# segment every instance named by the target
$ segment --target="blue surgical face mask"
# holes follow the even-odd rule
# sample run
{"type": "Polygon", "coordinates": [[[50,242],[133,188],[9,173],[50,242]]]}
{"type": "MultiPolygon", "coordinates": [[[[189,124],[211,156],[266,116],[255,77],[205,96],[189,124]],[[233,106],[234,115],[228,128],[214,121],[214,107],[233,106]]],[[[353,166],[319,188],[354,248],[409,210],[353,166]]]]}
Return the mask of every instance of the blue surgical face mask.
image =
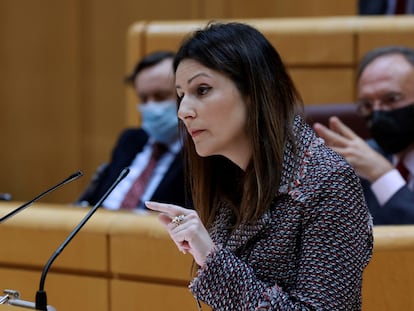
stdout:
{"type": "Polygon", "coordinates": [[[178,136],[178,125],[177,108],[176,103],[173,99],[168,101],[158,102],[149,102],[142,104],[137,105],[137,110],[141,113],[142,119],[142,127],[147,133],[147,134],[158,142],[166,143],[167,144],[173,142],[178,136]]]}

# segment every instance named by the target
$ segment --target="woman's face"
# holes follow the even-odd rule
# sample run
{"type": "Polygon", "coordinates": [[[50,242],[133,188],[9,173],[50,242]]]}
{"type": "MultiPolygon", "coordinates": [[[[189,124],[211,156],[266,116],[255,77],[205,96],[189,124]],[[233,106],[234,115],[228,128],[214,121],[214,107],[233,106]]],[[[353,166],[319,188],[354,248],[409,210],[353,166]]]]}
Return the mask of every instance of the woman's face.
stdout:
{"type": "Polygon", "coordinates": [[[246,131],[246,99],[241,94],[231,79],[219,72],[204,66],[195,60],[189,59],[185,59],[179,63],[176,72],[176,87],[178,96],[181,100],[178,112],[178,116],[184,123],[190,136],[191,136],[195,145],[196,152],[201,156],[221,155],[226,157],[243,169],[246,168],[251,155],[251,150],[246,131]]]}

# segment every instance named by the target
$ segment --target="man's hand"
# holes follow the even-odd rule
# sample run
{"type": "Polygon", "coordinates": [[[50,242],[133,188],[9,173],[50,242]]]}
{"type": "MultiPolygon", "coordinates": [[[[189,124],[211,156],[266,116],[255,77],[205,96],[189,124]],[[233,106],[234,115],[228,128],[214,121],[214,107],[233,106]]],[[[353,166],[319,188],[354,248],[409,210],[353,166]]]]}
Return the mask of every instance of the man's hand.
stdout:
{"type": "Polygon", "coordinates": [[[334,116],[329,119],[329,128],[319,123],[314,123],[313,128],[318,135],[325,140],[326,145],[330,147],[345,158],[353,167],[359,176],[368,180],[372,183],[387,172],[393,169],[392,164],[384,157],[373,149],[360,137],[347,126],[337,117],[334,116]]]}

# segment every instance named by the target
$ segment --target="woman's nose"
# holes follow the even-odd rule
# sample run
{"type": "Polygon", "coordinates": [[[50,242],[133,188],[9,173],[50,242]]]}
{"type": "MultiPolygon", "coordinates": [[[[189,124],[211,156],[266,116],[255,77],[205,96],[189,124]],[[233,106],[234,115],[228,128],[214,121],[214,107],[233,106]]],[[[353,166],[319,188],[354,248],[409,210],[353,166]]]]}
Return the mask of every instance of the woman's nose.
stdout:
{"type": "Polygon", "coordinates": [[[178,112],[178,116],[181,120],[185,121],[183,120],[190,118],[194,118],[196,115],[195,110],[193,106],[188,99],[184,96],[183,96],[179,105],[178,112]]]}

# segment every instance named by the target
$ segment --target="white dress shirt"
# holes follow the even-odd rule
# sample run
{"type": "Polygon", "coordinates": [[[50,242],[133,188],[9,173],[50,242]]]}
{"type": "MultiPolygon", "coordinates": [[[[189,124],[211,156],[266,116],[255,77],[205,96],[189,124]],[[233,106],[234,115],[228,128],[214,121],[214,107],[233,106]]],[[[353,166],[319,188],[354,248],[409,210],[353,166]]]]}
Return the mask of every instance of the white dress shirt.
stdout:
{"type": "MultiPolygon", "coordinates": [[[[102,206],[113,211],[119,209],[122,202],[129,189],[145,168],[149,162],[152,150],[152,145],[154,141],[150,139],[144,147],[142,151],[138,153],[130,165],[130,172],[118,185],[111,193],[103,203],[102,206]]],[[[151,198],[166,173],[170,167],[176,156],[181,149],[182,145],[181,141],[177,139],[176,141],[168,145],[168,149],[157,162],[155,169],[141,198],[142,203],[151,198]]],[[[141,203],[139,207],[143,207],[141,203]]]]}
{"type": "MultiPolygon", "coordinates": [[[[407,183],[396,168],[387,173],[382,176],[373,183],[372,182],[371,188],[379,203],[382,206],[399,190],[407,184],[407,183]]],[[[409,170],[408,185],[411,190],[414,190],[414,150],[412,150],[406,154],[404,159],[404,163],[408,170],[409,170]]],[[[394,156],[393,161],[394,167],[399,160],[398,156],[394,156]]]]}

